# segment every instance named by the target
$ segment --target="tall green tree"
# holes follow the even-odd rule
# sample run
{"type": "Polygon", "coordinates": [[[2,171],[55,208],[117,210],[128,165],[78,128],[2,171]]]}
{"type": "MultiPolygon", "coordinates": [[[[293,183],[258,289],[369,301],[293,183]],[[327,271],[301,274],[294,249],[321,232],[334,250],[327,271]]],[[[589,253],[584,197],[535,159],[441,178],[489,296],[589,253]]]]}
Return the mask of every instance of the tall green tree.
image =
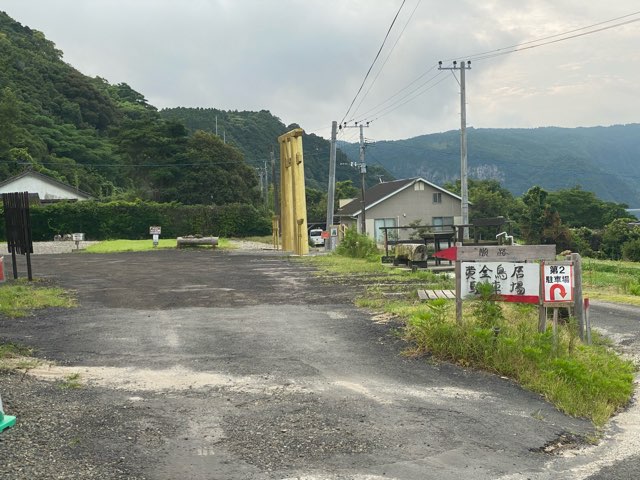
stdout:
{"type": "Polygon", "coordinates": [[[181,202],[189,204],[214,204],[221,205],[229,203],[245,203],[257,205],[261,203],[258,178],[256,171],[245,163],[241,153],[233,147],[225,144],[217,135],[197,130],[188,140],[186,153],[183,158],[182,173],[176,187],[179,192],[181,202]]]}
{"type": "Polygon", "coordinates": [[[546,212],[548,206],[547,202],[548,192],[538,186],[534,186],[525,193],[522,198],[524,209],[519,219],[519,224],[520,230],[525,240],[529,244],[540,244],[543,236],[543,231],[548,222],[549,218],[546,212]]]}
{"type": "Polygon", "coordinates": [[[549,193],[548,198],[549,205],[558,212],[564,224],[572,228],[584,227],[595,229],[600,229],[615,219],[629,216],[626,211],[627,205],[613,202],[605,202],[596,197],[593,192],[585,191],[579,186],[575,186],[569,189],[559,190],[549,193]]]}

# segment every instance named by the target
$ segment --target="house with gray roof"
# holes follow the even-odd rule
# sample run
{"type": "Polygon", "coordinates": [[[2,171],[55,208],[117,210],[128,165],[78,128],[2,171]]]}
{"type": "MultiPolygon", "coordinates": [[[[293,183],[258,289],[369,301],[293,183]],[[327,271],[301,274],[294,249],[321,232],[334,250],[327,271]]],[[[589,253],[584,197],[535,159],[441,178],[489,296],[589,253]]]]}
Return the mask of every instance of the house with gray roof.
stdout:
{"type": "Polygon", "coordinates": [[[49,203],[64,200],[79,201],[92,199],[91,195],[63,182],[35,171],[27,170],[15,176],[0,182],[0,193],[25,192],[29,192],[31,198],[36,195],[41,203],[49,203]]]}
{"type": "MultiPolygon", "coordinates": [[[[448,226],[462,223],[461,218],[461,197],[420,177],[379,183],[365,191],[365,218],[367,234],[379,243],[383,243],[385,237],[380,227],[396,227],[407,226],[412,223],[416,224],[433,226],[437,229],[444,229],[448,226]]],[[[336,214],[342,225],[361,230],[362,203],[360,198],[356,198],[339,209],[336,214]]],[[[405,239],[412,232],[405,230],[399,230],[399,239],[405,239]]]]}

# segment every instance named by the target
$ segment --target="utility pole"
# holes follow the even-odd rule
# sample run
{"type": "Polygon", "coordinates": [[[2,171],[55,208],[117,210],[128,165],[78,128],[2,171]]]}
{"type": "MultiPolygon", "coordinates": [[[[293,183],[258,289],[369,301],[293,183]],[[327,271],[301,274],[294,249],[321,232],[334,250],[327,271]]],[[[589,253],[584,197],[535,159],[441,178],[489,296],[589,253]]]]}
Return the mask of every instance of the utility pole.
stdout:
{"type": "MultiPolygon", "coordinates": [[[[449,70],[453,71],[460,70],[461,106],[461,134],[460,138],[461,152],[461,196],[462,200],[461,205],[462,225],[469,225],[468,204],[468,179],[467,156],[466,118],[466,90],[465,71],[471,68],[471,61],[461,61],[459,67],[455,60],[452,67],[442,67],[442,61],[439,62],[439,70],[449,70]]],[[[463,239],[469,239],[469,227],[463,227],[463,239]]]]}
{"type": "Polygon", "coordinates": [[[257,168],[259,176],[260,190],[261,197],[263,197],[265,193],[264,190],[264,172],[262,168],[257,168]]]}
{"type": "Polygon", "coordinates": [[[366,182],[365,178],[366,174],[365,149],[366,148],[363,130],[364,127],[369,127],[369,122],[364,125],[361,122],[359,126],[357,122],[353,126],[343,125],[343,128],[360,128],[359,166],[361,177],[361,233],[365,235],[367,234],[366,229],[366,215],[365,211],[366,205],[365,193],[366,189],[366,182]]]}
{"type": "Polygon", "coordinates": [[[271,154],[271,158],[272,178],[273,184],[274,206],[274,211],[275,215],[279,217],[280,215],[278,188],[276,181],[276,173],[275,158],[273,149],[272,147],[271,154]]]}
{"type": "MultiPolygon", "coordinates": [[[[334,221],[335,186],[336,167],[337,129],[337,122],[333,120],[331,131],[330,151],[329,168],[328,193],[327,200],[326,230],[330,231],[334,221]]],[[[333,237],[329,236],[325,241],[325,251],[332,251],[334,247],[333,242],[333,237]]]]}
{"type": "Polygon", "coordinates": [[[268,207],[269,190],[268,175],[267,162],[268,161],[264,160],[264,186],[265,190],[264,201],[265,207],[268,207]]]}

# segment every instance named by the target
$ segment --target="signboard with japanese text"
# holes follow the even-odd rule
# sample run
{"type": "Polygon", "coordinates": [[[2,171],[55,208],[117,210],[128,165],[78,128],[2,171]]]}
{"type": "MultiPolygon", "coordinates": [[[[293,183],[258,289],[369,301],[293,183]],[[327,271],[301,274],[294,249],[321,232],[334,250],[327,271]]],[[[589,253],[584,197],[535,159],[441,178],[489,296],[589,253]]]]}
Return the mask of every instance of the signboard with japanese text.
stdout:
{"type": "Polygon", "coordinates": [[[563,303],[571,303],[574,301],[573,292],[574,280],[573,265],[565,263],[556,264],[550,263],[544,263],[543,282],[544,280],[544,303],[550,303],[554,304],[563,303]]]}
{"type": "Polygon", "coordinates": [[[462,287],[461,296],[465,297],[477,294],[477,283],[488,283],[492,285],[495,293],[502,301],[538,304],[540,295],[540,265],[536,263],[490,262],[461,262],[462,287]]]}
{"type": "Polygon", "coordinates": [[[160,235],[161,233],[161,226],[151,226],[150,225],[149,230],[150,235],[160,235]]]}
{"type": "Polygon", "coordinates": [[[498,246],[490,245],[484,246],[461,246],[451,247],[434,253],[435,257],[448,260],[471,261],[501,261],[520,262],[528,260],[554,260],[556,257],[556,249],[555,245],[502,245],[498,246]]]}

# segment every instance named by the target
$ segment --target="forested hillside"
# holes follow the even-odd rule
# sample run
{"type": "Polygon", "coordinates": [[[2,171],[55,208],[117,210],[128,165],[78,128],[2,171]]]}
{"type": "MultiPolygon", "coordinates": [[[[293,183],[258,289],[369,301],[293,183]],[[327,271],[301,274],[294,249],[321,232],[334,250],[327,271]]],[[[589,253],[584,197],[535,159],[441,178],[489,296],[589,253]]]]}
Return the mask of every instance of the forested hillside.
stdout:
{"type": "Polygon", "coordinates": [[[211,134],[202,132],[190,136],[182,123],[162,119],[156,108],[148,104],[144,96],[125,84],[111,85],[106,79],[86,77],[62,60],[62,54],[42,33],[19,24],[0,11],[0,181],[29,168],[66,182],[99,198],[133,198],[190,203],[221,204],[231,202],[257,203],[260,199],[256,171],[246,164],[240,151],[211,134]]]}
{"type": "MultiPolygon", "coordinates": [[[[276,162],[280,161],[277,137],[299,125],[286,125],[278,118],[265,110],[257,112],[245,111],[226,111],[210,108],[180,108],[162,109],[160,115],[168,120],[184,123],[190,132],[200,130],[217,133],[229,144],[233,145],[243,152],[248,162],[258,168],[263,168],[265,160],[269,169],[270,151],[274,151],[276,162]]],[[[312,134],[304,134],[303,139],[306,187],[315,189],[326,190],[328,181],[329,157],[330,141],[312,134]]],[[[356,184],[360,184],[359,170],[350,166],[349,160],[343,152],[338,150],[337,154],[336,177],[338,181],[351,180],[356,184]]],[[[370,165],[366,180],[369,185],[378,182],[378,176],[382,175],[387,179],[392,179],[391,175],[378,165],[370,165]]]]}
{"type": "MultiPolygon", "coordinates": [[[[534,185],[539,185],[549,190],[569,188],[579,185],[585,190],[594,192],[604,200],[626,203],[633,207],[640,206],[640,123],[607,127],[578,128],[494,129],[468,129],[468,162],[470,179],[497,179],[514,194],[521,195],[534,185]]],[[[375,158],[397,178],[421,176],[440,185],[460,177],[460,143],[459,130],[441,133],[421,136],[405,140],[376,142],[374,152],[375,158]]],[[[357,157],[357,145],[340,145],[353,158],[357,157]]]]}

